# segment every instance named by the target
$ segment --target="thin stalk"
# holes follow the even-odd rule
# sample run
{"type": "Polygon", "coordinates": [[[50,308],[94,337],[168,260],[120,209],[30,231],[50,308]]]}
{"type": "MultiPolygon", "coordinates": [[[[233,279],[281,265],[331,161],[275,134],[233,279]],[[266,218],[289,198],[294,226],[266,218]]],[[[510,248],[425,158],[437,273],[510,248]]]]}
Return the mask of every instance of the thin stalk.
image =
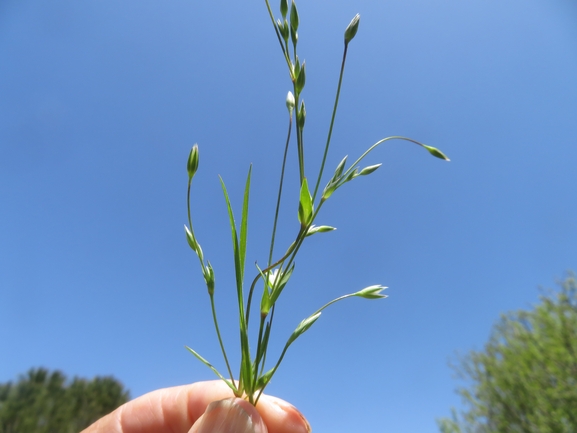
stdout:
{"type": "MultiPolygon", "coordinates": [[[[268,345],[268,341],[267,341],[263,349],[263,357],[260,375],[262,375],[264,371],[266,360],[267,351],[268,345]]],[[[269,327],[272,328],[272,325],[274,317],[275,307],[276,303],[275,305],[273,305],[271,309],[269,323],[269,327]]],[[[270,334],[269,336],[269,341],[270,339],[270,334]]]]}
{"type": "Polygon", "coordinates": [[[365,157],[373,150],[378,146],[383,143],[387,141],[394,140],[402,140],[414,143],[424,148],[423,144],[415,140],[406,137],[400,136],[390,136],[380,140],[374,144],[361,155],[349,168],[344,174],[342,174],[341,178],[346,178],[347,176],[361,161],[365,157]]]}
{"type": "MultiPolygon", "coordinates": [[[[188,183],[187,198],[188,219],[189,227],[190,231],[194,240],[196,241],[196,239],[192,225],[192,223],[190,205],[190,204],[191,182],[188,183]]],[[[204,269],[204,264],[203,259],[197,252],[197,257],[199,258],[201,269],[204,269]]]]}
{"type": "Polygon", "coordinates": [[[279,187],[275,212],[271,242],[268,261],[268,266],[270,266],[272,259],[274,248],[278,218],[280,206],[283,187],[285,169],[287,156],[291,134],[292,128],[292,121],[293,117],[291,112],[289,119],[289,124],[285,146],[281,171],[281,174],[279,183],[279,187]]]}
{"type": "Polygon", "coordinates": [[[293,72],[292,65],[288,52],[288,46],[286,50],[283,43],[283,39],[278,29],[275,21],[274,16],[269,3],[268,0],[265,0],[266,6],[272,23],[275,30],[276,35],[280,45],[283,52],[283,55],[287,64],[291,78],[291,80],[294,80],[294,76],[293,72]]]}
{"type": "Polygon", "coordinates": [[[260,363],[261,359],[259,359],[259,355],[261,354],[261,350],[262,342],[263,338],[264,324],[266,320],[266,315],[261,314],[261,318],[260,322],[258,339],[256,356],[255,360],[255,364],[254,368],[255,374],[258,378],[258,373],[259,369],[258,364],[260,363]]]}
{"type": "MultiPolygon", "coordinates": [[[[282,165],[276,206],[269,255],[267,269],[270,269],[274,248],[278,218],[282,194],[286,162],[292,127],[292,112],[289,117],[289,124],[282,165]]],[[[249,292],[249,296],[247,302],[246,322],[248,327],[250,312],[250,308],[252,301],[252,296],[255,285],[260,275],[254,280],[249,292]]],[[[262,319],[259,329],[259,333],[257,353],[261,344],[261,339],[263,328],[262,319]]]]}
{"type": "MultiPolygon", "coordinates": [[[[210,300],[213,319],[220,347],[224,357],[227,368],[231,378],[231,383],[235,384],[234,378],[222,339],[218,324],[215,306],[214,301],[214,295],[209,293],[210,300]]],[[[191,211],[190,200],[191,182],[189,182],[187,192],[187,205],[188,215],[189,229],[191,233],[194,240],[196,240],[194,233],[192,224],[191,211]]],[[[201,267],[203,269],[205,268],[203,259],[197,252],[197,255],[200,261],[201,267]]]]}
{"type": "Polygon", "coordinates": [[[299,187],[301,186],[303,181],[304,181],[305,175],[305,168],[304,145],[304,141],[303,132],[302,128],[298,127],[297,130],[297,138],[298,146],[300,150],[300,158],[299,162],[301,181],[299,187]]]}
{"type": "Polygon", "coordinates": [[[357,295],[353,293],[354,294],[350,294],[344,295],[333,300],[327,303],[320,308],[314,313],[310,316],[313,316],[321,312],[329,306],[337,302],[351,297],[355,297],[357,295]]]}
{"type": "Polygon", "coordinates": [[[225,361],[229,374],[231,378],[231,381],[234,385],[234,376],[227,357],[224,345],[222,340],[221,335],[218,324],[214,300],[214,295],[210,295],[211,306],[213,318],[214,323],[219,342],[225,361]]]}
{"type": "Polygon", "coordinates": [[[298,158],[299,170],[299,189],[302,184],[304,180],[305,176],[304,165],[304,150],[302,132],[301,128],[298,121],[299,116],[300,112],[300,104],[299,106],[300,95],[297,91],[296,86],[296,82],[293,82],[293,86],[295,99],[295,113],[297,120],[296,125],[297,147],[298,158]]]}
{"type": "Polygon", "coordinates": [[[342,62],[337,89],[331,120],[321,166],[319,173],[312,198],[313,202],[314,203],[322,177],[331,140],[333,128],[337,110],[340,94],[344,72],[348,47],[348,44],[345,44],[342,62]]]}

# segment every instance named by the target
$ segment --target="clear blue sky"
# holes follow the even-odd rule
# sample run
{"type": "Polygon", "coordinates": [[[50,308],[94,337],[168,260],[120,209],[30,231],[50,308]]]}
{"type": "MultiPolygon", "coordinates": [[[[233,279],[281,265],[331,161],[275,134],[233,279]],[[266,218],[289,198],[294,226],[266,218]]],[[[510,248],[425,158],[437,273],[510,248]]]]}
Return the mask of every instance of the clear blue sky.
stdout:
{"type": "MultiPolygon", "coordinates": [[[[538,299],[538,286],[550,286],[569,269],[577,269],[577,7],[570,0],[391,0],[300,0],[300,53],[307,63],[307,84],[303,96],[307,104],[306,146],[310,172],[319,164],[341,60],[343,30],[357,12],[361,14],[360,32],[351,44],[329,165],[333,168],[345,154],[355,157],[380,138],[402,134],[443,149],[453,160],[448,164],[407,143],[395,142],[375,151],[366,164],[384,163],[380,170],[340,189],[325,206],[318,222],[338,227],[338,231],[309,239],[292,280],[279,302],[273,351],[278,349],[299,321],[331,298],[373,284],[387,285],[389,298],[378,302],[356,299],[334,306],[291,350],[267,391],[298,405],[317,432],[436,432],[435,418],[448,415],[451,405],[460,405],[448,361],[457,353],[481,348],[500,312],[527,307],[538,299]]],[[[183,349],[189,344],[222,368],[198,263],[184,240],[186,178],[185,163],[191,144],[200,144],[201,164],[194,186],[195,226],[204,250],[217,271],[217,300],[225,338],[233,352],[237,344],[230,237],[217,175],[223,176],[238,212],[242,184],[250,162],[254,167],[248,264],[265,262],[286,123],[285,95],[291,86],[263,1],[1,0],[0,15],[0,381],[8,381],[35,365],[62,370],[70,376],[115,375],[137,396],[157,388],[207,379],[213,374],[183,349]]],[[[296,228],[296,208],[287,202],[280,240],[287,243],[296,228]]],[[[296,175],[294,146],[288,174],[296,175]]],[[[295,181],[286,190],[295,194],[295,181]]]]}

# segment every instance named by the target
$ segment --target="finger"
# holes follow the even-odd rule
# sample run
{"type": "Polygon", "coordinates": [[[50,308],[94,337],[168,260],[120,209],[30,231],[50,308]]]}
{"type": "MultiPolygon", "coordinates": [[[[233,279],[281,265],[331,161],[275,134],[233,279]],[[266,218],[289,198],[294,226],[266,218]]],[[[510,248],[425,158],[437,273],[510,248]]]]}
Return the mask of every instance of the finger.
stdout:
{"type": "MultiPolygon", "coordinates": [[[[292,405],[281,399],[263,394],[260,399],[256,407],[264,421],[268,429],[268,433],[310,433],[312,429],[302,414],[292,405]]],[[[189,410],[195,422],[202,414],[211,402],[227,398],[232,396],[232,392],[228,386],[221,381],[198,382],[189,386],[190,391],[189,410]]]]}
{"type": "Polygon", "coordinates": [[[268,433],[310,433],[312,430],[306,418],[293,406],[287,402],[278,398],[263,394],[260,399],[256,407],[268,428],[268,433]]]}
{"type": "Polygon", "coordinates": [[[203,413],[210,402],[232,397],[232,391],[224,383],[214,382],[201,382],[193,384],[163,389],[154,391],[137,398],[123,405],[110,414],[102,418],[81,433],[187,433],[194,423],[203,413]]]}
{"type": "Polygon", "coordinates": [[[230,398],[210,403],[205,412],[197,421],[193,426],[189,433],[267,433],[267,428],[258,411],[248,401],[237,398],[230,398]]]}
{"type": "MultiPolygon", "coordinates": [[[[302,414],[292,405],[281,399],[263,394],[259,400],[257,405],[257,409],[268,428],[268,433],[309,433],[311,430],[310,426],[302,414]]],[[[228,386],[221,381],[210,381],[206,382],[199,382],[188,386],[190,393],[189,410],[191,417],[195,422],[202,415],[211,402],[231,397],[232,392],[228,386]]]]}
{"type": "MultiPolygon", "coordinates": [[[[154,391],[138,398],[122,406],[87,429],[82,433],[187,433],[193,425],[203,414],[211,402],[233,397],[231,389],[221,381],[208,381],[154,391]]],[[[310,427],[298,410],[283,400],[264,395],[259,400],[257,409],[268,428],[268,433],[310,433],[310,427]]]]}

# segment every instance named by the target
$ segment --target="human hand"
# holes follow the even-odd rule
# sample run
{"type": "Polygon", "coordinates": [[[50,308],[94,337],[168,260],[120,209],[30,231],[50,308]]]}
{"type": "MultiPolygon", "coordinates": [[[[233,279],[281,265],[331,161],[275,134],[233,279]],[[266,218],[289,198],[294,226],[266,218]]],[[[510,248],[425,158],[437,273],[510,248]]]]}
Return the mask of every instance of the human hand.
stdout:
{"type": "Polygon", "coordinates": [[[234,397],[230,389],[221,381],[208,381],[154,391],[125,404],[110,414],[102,418],[86,429],[81,433],[310,433],[311,429],[308,423],[298,410],[285,401],[266,395],[262,395],[255,409],[249,402],[234,397]]]}

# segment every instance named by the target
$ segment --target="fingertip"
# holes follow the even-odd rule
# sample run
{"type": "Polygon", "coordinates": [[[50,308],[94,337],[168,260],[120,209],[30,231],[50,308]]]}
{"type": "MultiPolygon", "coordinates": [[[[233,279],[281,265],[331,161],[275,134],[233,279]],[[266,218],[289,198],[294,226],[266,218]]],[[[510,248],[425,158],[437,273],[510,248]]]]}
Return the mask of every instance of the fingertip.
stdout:
{"type": "Polygon", "coordinates": [[[237,398],[228,398],[221,400],[212,402],[208,406],[205,412],[192,427],[189,433],[268,433],[265,423],[256,409],[247,401],[237,398]]]}
{"type": "Polygon", "coordinates": [[[267,395],[263,395],[257,404],[257,408],[269,429],[269,433],[312,433],[312,428],[302,413],[295,407],[289,403],[281,399],[267,395]]]}

